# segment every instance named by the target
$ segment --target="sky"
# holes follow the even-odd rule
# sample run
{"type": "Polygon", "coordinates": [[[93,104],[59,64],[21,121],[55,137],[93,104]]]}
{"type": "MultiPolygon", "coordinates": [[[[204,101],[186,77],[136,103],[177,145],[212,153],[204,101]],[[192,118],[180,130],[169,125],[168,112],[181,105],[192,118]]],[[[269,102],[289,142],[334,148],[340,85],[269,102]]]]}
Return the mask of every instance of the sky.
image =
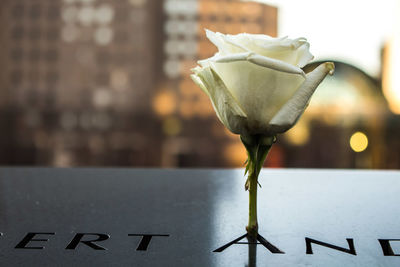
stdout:
{"type": "Polygon", "coordinates": [[[381,49],[385,41],[389,40],[395,33],[395,14],[397,6],[396,0],[382,0],[378,1],[374,0],[365,1],[357,0],[338,0],[334,1],[306,0],[301,1],[291,0],[257,0],[253,2],[260,2],[272,5],[278,8],[278,36],[289,36],[289,38],[306,37],[312,47],[310,49],[316,60],[332,59],[343,61],[349,63],[358,67],[372,76],[377,77],[380,72],[380,61],[381,49]]]}

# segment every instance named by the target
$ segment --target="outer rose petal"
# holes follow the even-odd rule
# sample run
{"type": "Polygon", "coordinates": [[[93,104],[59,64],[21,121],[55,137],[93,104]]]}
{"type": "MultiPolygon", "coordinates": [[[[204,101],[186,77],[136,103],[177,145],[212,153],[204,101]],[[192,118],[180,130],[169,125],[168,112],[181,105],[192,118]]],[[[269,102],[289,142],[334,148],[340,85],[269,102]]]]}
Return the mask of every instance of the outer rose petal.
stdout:
{"type": "Polygon", "coordinates": [[[219,52],[219,54],[225,55],[234,53],[238,53],[245,52],[246,50],[242,48],[238,47],[233,44],[226,42],[225,37],[225,35],[218,32],[213,32],[207,29],[206,30],[206,35],[209,40],[218,48],[219,52]]]}
{"type": "Polygon", "coordinates": [[[192,70],[196,73],[191,76],[193,81],[201,87],[206,92],[210,99],[220,121],[232,132],[238,134],[244,133],[246,131],[247,123],[247,116],[246,114],[232,95],[216,72],[209,67],[205,68],[196,68],[192,70]]]}
{"type": "Polygon", "coordinates": [[[310,62],[314,57],[309,51],[309,47],[310,47],[309,43],[305,43],[304,45],[300,46],[298,50],[296,64],[298,67],[302,68],[310,62]]]}
{"type": "Polygon", "coordinates": [[[313,57],[309,50],[309,44],[305,38],[298,38],[294,40],[288,39],[284,39],[278,43],[270,44],[258,41],[254,39],[250,39],[246,42],[239,42],[239,44],[251,51],[261,55],[267,57],[283,61],[290,64],[297,66],[301,68],[305,66],[313,57]]]}
{"type": "MultiPolygon", "coordinates": [[[[190,75],[190,76],[195,83],[200,87],[207,96],[211,99],[210,93],[201,80],[197,75],[194,74],[190,75]]],[[[202,70],[203,69],[198,66],[194,68],[193,67],[192,72],[197,73],[201,72],[202,70]]],[[[218,117],[218,114],[217,115],[218,117]]]]}
{"type": "Polygon", "coordinates": [[[248,61],[257,65],[268,68],[283,72],[295,74],[300,74],[305,77],[304,71],[300,68],[280,60],[274,59],[250,52],[246,52],[244,53],[240,53],[232,54],[225,56],[216,55],[208,60],[198,62],[203,66],[208,61],[220,63],[228,63],[238,61],[248,61]]]}
{"type": "Polygon", "coordinates": [[[267,129],[272,118],[292,96],[305,79],[300,75],[287,73],[260,66],[247,61],[238,61],[227,63],[210,63],[214,69],[224,82],[226,86],[246,113],[248,118],[249,128],[252,134],[261,133],[267,129]]]}
{"type": "Polygon", "coordinates": [[[332,75],[334,70],[334,64],[331,62],[321,63],[316,69],[306,75],[306,79],[290,100],[286,103],[272,119],[270,122],[270,127],[269,131],[276,133],[280,133],[284,132],[293,127],[306,108],[312,95],[320,83],[321,83],[328,73],[332,75]]]}

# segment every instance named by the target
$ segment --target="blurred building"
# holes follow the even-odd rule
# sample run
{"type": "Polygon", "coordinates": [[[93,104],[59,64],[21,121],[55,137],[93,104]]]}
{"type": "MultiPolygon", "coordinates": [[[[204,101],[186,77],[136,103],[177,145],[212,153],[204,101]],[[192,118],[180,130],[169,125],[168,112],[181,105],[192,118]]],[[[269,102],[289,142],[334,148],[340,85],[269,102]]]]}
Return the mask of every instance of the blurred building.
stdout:
{"type": "Polygon", "coordinates": [[[149,108],[155,82],[154,77],[160,72],[159,59],[162,55],[156,31],[159,27],[161,10],[157,1],[96,1],[92,0],[62,1],[29,1],[19,0],[2,3],[1,44],[1,103],[0,163],[5,164],[33,164],[62,166],[81,165],[159,165],[160,127],[149,108]]]}
{"type": "Polygon", "coordinates": [[[216,51],[204,38],[204,28],[234,33],[242,31],[276,34],[276,9],[258,4],[246,4],[235,1],[209,1],[195,0],[169,1],[132,0],[116,1],[92,0],[37,1],[19,0],[4,2],[1,10],[0,40],[3,46],[0,52],[1,63],[0,94],[0,164],[73,166],[80,165],[173,166],[225,166],[227,162],[224,157],[226,135],[217,121],[207,98],[188,80],[188,72],[198,59],[210,56],[216,51]]]}

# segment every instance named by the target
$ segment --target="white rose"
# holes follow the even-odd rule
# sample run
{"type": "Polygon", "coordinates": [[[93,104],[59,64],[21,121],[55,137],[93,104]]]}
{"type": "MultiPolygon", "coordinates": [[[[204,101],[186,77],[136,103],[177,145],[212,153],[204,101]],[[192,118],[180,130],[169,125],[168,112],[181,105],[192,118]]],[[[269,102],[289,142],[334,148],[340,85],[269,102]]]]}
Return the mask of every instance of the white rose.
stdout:
{"type": "Polygon", "coordinates": [[[313,57],[309,51],[309,44],[304,37],[291,40],[286,37],[280,38],[273,38],[266,35],[249,34],[227,35],[206,30],[207,37],[213,44],[217,46],[219,51],[212,57],[198,62],[200,66],[193,69],[192,79],[209,96],[218,117],[225,126],[233,133],[243,135],[255,135],[274,136],[278,133],[285,132],[295,124],[306,108],[313,93],[328,73],[332,74],[334,70],[334,64],[330,62],[324,63],[306,75],[302,69],[313,57]]]}

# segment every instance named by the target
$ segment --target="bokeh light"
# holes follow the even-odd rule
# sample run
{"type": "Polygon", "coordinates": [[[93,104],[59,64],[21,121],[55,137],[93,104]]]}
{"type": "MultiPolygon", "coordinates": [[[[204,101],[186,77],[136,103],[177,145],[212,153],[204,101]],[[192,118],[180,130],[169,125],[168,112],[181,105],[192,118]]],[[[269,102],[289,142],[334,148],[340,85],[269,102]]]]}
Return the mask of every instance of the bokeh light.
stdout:
{"type": "Polygon", "coordinates": [[[175,111],[177,103],[176,102],[176,98],[174,93],[169,90],[163,90],[156,95],[153,100],[153,108],[156,113],[162,116],[170,115],[171,114],[175,111]]]}
{"type": "Polygon", "coordinates": [[[364,133],[360,132],[356,132],[351,136],[350,141],[350,146],[354,152],[360,152],[364,151],[367,148],[368,144],[368,139],[366,135],[364,133]]]}
{"type": "Polygon", "coordinates": [[[112,41],[113,35],[113,31],[111,28],[107,27],[100,27],[95,31],[94,36],[95,42],[100,45],[107,45],[112,41]]]}

